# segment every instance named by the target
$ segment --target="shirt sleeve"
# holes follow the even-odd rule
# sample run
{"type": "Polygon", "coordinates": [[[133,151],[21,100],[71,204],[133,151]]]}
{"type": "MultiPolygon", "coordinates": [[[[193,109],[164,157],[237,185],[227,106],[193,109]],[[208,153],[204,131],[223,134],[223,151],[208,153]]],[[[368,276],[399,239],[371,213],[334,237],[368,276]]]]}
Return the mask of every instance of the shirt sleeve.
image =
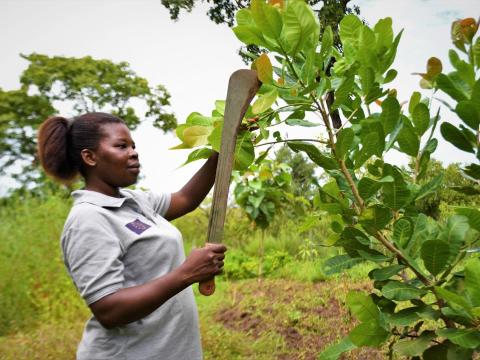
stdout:
{"type": "Polygon", "coordinates": [[[147,195],[147,198],[152,207],[154,211],[163,217],[167,212],[169,208],[171,200],[171,194],[169,193],[156,193],[149,191],[148,190],[145,194],[147,195]]]}
{"type": "Polygon", "coordinates": [[[61,242],[65,264],[76,287],[88,305],[93,303],[110,294],[115,292],[123,287],[124,279],[124,265],[121,260],[122,256],[122,252],[120,241],[114,234],[107,221],[96,214],[91,214],[88,219],[72,227],[65,232],[61,242]]]}

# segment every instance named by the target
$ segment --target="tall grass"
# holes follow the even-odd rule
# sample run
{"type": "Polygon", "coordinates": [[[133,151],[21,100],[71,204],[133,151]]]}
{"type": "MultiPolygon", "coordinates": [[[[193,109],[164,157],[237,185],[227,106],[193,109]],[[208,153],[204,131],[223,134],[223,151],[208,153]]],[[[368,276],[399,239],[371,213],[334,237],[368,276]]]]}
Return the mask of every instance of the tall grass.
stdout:
{"type": "Polygon", "coordinates": [[[77,296],[74,286],[63,267],[60,250],[59,240],[65,218],[70,207],[70,200],[55,196],[42,199],[28,196],[22,198],[18,197],[10,200],[9,203],[0,207],[0,336],[31,326],[36,322],[45,322],[74,317],[84,308],[81,299],[77,296]]]}

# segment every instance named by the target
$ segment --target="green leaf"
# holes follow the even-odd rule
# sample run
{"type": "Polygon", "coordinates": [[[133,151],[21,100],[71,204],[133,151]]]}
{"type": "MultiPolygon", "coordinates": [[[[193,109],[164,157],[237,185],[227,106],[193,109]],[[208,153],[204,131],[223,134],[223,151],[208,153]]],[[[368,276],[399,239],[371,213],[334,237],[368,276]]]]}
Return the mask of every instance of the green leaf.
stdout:
{"type": "Polygon", "coordinates": [[[213,127],[195,125],[189,127],[184,130],[183,135],[185,144],[191,147],[195,147],[205,145],[208,143],[208,137],[212,131],[213,127]]]}
{"type": "Polygon", "coordinates": [[[399,120],[401,121],[398,121],[394,129],[391,133],[388,139],[388,141],[385,145],[385,152],[389,151],[397,140],[399,134],[403,127],[403,121],[399,120]]]}
{"type": "Polygon", "coordinates": [[[357,251],[358,255],[367,260],[379,263],[383,263],[389,261],[391,261],[392,257],[393,256],[388,256],[384,254],[373,249],[368,249],[362,250],[364,249],[358,249],[357,251]]]}
{"type": "Polygon", "coordinates": [[[460,215],[465,216],[468,220],[469,226],[478,231],[480,231],[480,211],[476,209],[472,208],[460,207],[462,208],[456,208],[455,211],[460,215]]]}
{"type": "Polygon", "coordinates": [[[373,301],[371,297],[365,294],[355,291],[351,291],[347,294],[346,301],[347,305],[354,316],[360,321],[365,322],[371,320],[378,320],[380,315],[380,311],[373,301]]]}
{"type": "Polygon", "coordinates": [[[244,133],[238,136],[236,144],[235,152],[234,169],[239,170],[245,170],[251,165],[255,158],[255,154],[253,144],[251,140],[251,134],[249,131],[245,131],[244,133]]]}
{"type": "MultiPolygon", "coordinates": [[[[375,43],[375,33],[367,26],[362,26],[360,33],[360,39],[358,51],[356,57],[359,62],[362,66],[370,66],[375,69],[379,68],[378,67],[378,58],[374,48],[372,47],[372,43],[375,43]]],[[[348,54],[344,55],[348,58],[348,54]]]]}
{"type": "Polygon", "coordinates": [[[473,329],[440,329],[436,331],[438,335],[446,338],[453,343],[465,348],[474,349],[480,346],[480,331],[473,329]]]}
{"type": "Polygon", "coordinates": [[[458,306],[463,309],[470,313],[471,311],[471,305],[468,301],[468,300],[461,296],[453,292],[441,287],[435,286],[435,293],[440,297],[446,301],[449,305],[453,307],[458,306]]]}
{"type": "Polygon", "coordinates": [[[420,141],[410,122],[407,118],[404,118],[404,125],[399,134],[397,140],[401,152],[402,152],[413,157],[416,157],[419,151],[420,141]]]}
{"type": "Polygon", "coordinates": [[[183,134],[184,130],[190,126],[186,124],[181,124],[179,125],[178,125],[175,131],[177,136],[182,142],[184,141],[183,134]]]}
{"type": "Polygon", "coordinates": [[[405,248],[408,244],[413,233],[413,227],[412,222],[404,218],[401,218],[395,222],[394,227],[393,236],[392,238],[395,244],[396,244],[401,248],[405,248]]]}
{"type": "Polygon", "coordinates": [[[254,25],[254,21],[252,17],[252,15],[250,9],[245,8],[238,10],[235,16],[237,23],[237,25],[254,25]]]}
{"type": "Polygon", "coordinates": [[[472,304],[475,308],[480,306],[480,260],[477,258],[471,258],[465,266],[465,286],[467,294],[468,294],[472,304]]]}
{"type": "Polygon", "coordinates": [[[402,29],[397,35],[389,49],[387,51],[385,55],[381,60],[381,63],[379,64],[379,68],[377,71],[381,73],[385,72],[388,68],[389,69],[393,62],[395,58],[398,45],[400,41],[403,31],[402,29]]]}
{"type": "Polygon", "coordinates": [[[415,287],[415,286],[403,283],[403,282],[391,280],[381,289],[382,293],[387,299],[401,301],[417,299],[423,295],[424,291],[415,287]]]}
{"type": "Polygon", "coordinates": [[[213,126],[213,118],[205,116],[197,112],[193,112],[188,116],[186,120],[186,124],[189,126],[195,125],[208,127],[209,126],[213,126]]]}
{"type": "Polygon", "coordinates": [[[451,97],[458,102],[463,100],[467,100],[468,98],[464,92],[452,78],[453,77],[443,74],[438,74],[436,81],[437,87],[443,91],[451,97]]]}
{"type": "Polygon", "coordinates": [[[225,111],[226,101],[224,100],[216,100],[215,103],[215,110],[222,116],[223,116],[225,111]]]}
{"type": "Polygon", "coordinates": [[[185,165],[191,162],[202,159],[207,159],[213,154],[213,150],[212,150],[208,148],[200,148],[202,149],[197,149],[191,152],[183,165],[185,165]]]}
{"type": "Polygon", "coordinates": [[[401,340],[394,344],[393,348],[396,353],[397,351],[400,355],[409,356],[407,357],[419,356],[427,349],[431,342],[436,336],[434,332],[429,332],[425,331],[425,332],[421,334],[418,338],[412,340],[406,339],[401,340]]]}
{"type": "Polygon", "coordinates": [[[431,347],[423,353],[423,360],[471,360],[473,357],[473,350],[463,348],[448,341],[447,341],[431,347]]]}
{"type": "Polygon", "coordinates": [[[358,75],[360,76],[360,81],[362,90],[364,95],[367,96],[367,95],[374,85],[375,81],[375,74],[372,68],[363,66],[361,67],[360,67],[358,71],[358,75]]]}
{"type": "Polygon", "coordinates": [[[391,210],[381,205],[377,204],[365,209],[359,218],[359,222],[368,232],[372,233],[376,231],[381,230],[389,223],[392,218],[392,214],[391,210]]]}
{"type": "Polygon", "coordinates": [[[409,202],[411,197],[411,193],[406,184],[404,180],[401,172],[397,168],[392,166],[388,164],[384,164],[384,176],[392,176],[394,179],[394,181],[389,183],[385,183],[383,187],[384,200],[384,204],[392,209],[397,210],[401,209],[409,202]]]}
{"type": "Polygon", "coordinates": [[[367,177],[363,177],[358,183],[358,190],[360,195],[364,200],[368,199],[377,193],[380,188],[382,187],[382,183],[367,177]]]}
{"type": "Polygon", "coordinates": [[[394,80],[397,76],[398,72],[394,69],[390,69],[386,74],[383,83],[385,84],[389,83],[394,80]]]}
{"type": "Polygon", "coordinates": [[[331,28],[329,24],[325,29],[322,36],[322,44],[320,54],[323,59],[325,59],[329,57],[328,55],[331,53],[333,44],[333,33],[331,28]]]}
{"type": "Polygon", "coordinates": [[[418,103],[415,107],[412,116],[412,120],[416,131],[419,136],[421,136],[425,133],[429,126],[430,118],[429,110],[427,106],[423,103],[418,103]]]}
{"type": "Polygon", "coordinates": [[[360,32],[363,26],[362,22],[354,14],[349,14],[344,17],[340,22],[340,32],[339,30],[340,37],[343,43],[350,41],[356,42],[360,36],[360,32]]]}
{"type": "Polygon", "coordinates": [[[352,129],[353,128],[343,128],[339,133],[337,137],[336,150],[336,154],[339,159],[344,159],[351,147],[353,143],[354,137],[354,133],[352,129]]]}
{"type": "Polygon", "coordinates": [[[212,147],[212,149],[216,151],[216,152],[220,152],[221,143],[221,139],[223,127],[223,123],[217,125],[210,134],[207,139],[208,141],[212,147]]]}
{"type": "Polygon", "coordinates": [[[337,163],[334,159],[327,156],[323,155],[317,147],[312,144],[305,142],[295,141],[291,141],[287,143],[292,150],[296,152],[301,151],[305,152],[312,161],[321,167],[326,170],[332,170],[338,167],[337,163]]]}
{"type": "Polygon", "coordinates": [[[463,170],[465,174],[473,178],[474,179],[480,180],[480,165],[479,165],[472,163],[470,165],[466,166],[463,170]]]}
{"type": "Polygon", "coordinates": [[[312,127],[317,127],[322,125],[323,124],[315,123],[311,122],[303,119],[289,118],[284,122],[288,125],[293,126],[312,127]]]}
{"type": "Polygon", "coordinates": [[[475,152],[472,145],[467,137],[457,128],[453,125],[449,123],[443,122],[440,128],[442,135],[445,139],[456,147],[464,151],[473,153],[475,152]]]}
{"type": "Polygon", "coordinates": [[[345,352],[355,349],[357,347],[351,341],[349,337],[345,337],[339,342],[333,345],[330,345],[323,350],[320,354],[319,356],[319,360],[337,360],[340,355],[345,352]]]}
{"type": "Polygon", "coordinates": [[[432,193],[436,192],[442,184],[444,176],[444,174],[440,174],[434,178],[429,182],[423,185],[422,186],[416,195],[416,200],[422,199],[423,198],[432,193]]]}
{"type": "Polygon", "coordinates": [[[424,262],[425,267],[431,274],[435,276],[444,270],[449,265],[448,260],[450,256],[450,248],[448,244],[443,241],[439,240],[430,240],[423,243],[421,250],[421,256],[424,262]]]}
{"type": "Polygon", "coordinates": [[[255,23],[260,30],[267,36],[273,39],[279,39],[282,29],[282,19],[279,10],[275,7],[269,5],[264,2],[264,0],[252,0],[250,7],[252,17],[255,23]]]}
{"type": "Polygon", "coordinates": [[[421,94],[418,92],[413,92],[410,99],[409,104],[409,113],[412,114],[415,108],[419,103],[421,99],[421,94]]]}
{"type": "Polygon", "coordinates": [[[347,270],[360,263],[365,260],[358,258],[352,258],[347,255],[339,255],[328,259],[325,263],[325,274],[330,275],[341,272],[347,270]]]}
{"type": "Polygon", "coordinates": [[[474,130],[477,130],[480,124],[480,113],[475,105],[470,101],[462,101],[457,104],[455,111],[460,118],[471,128],[474,130]]]}
{"type": "Polygon", "coordinates": [[[439,235],[439,239],[445,241],[450,247],[450,253],[453,258],[457,256],[461,246],[464,244],[465,236],[469,228],[468,218],[460,215],[454,215],[447,218],[447,223],[445,228],[439,235]]]}
{"type": "Polygon", "coordinates": [[[384,135],[377,132],[370,132],[362,137],[362,147],[355,155],[355,169],[360,168],[366,161],[380,150],[381,151],[383,150],[382,141],[385,139],[380,135],[384,135]]]}
{"type": "Polygon", "coordinates": [[[368,274],[370,278],[374,280],[381,281],[387,280],[396,275],[402,270],[406,267],[402,265],[393,265],[386,267],[372,270],[369,274],[368,274]]]}
{"type": "Polygon", "coordinates": [[[377,347],[384,343],[390,334],[384,329],[380,326],[378,322],[374,321],[368,321],[370,322],[365,322],[358,325],[350,332],[349,337],[353,344],[359,347],[364,346],[368,346],[377,347]]]}
{"type": "Polygon", "coordinates": [[[418,307],[410,307],[401,310],[395,313],[388,316],[388,323],[395,326],[408,326],[417,321],[421,318],[418,314],[418,312],[422,310],[418,307]]]}
{"type": "Polygon", "coordinates": [[[233,28],[234,33],[239,40],[247,45],[255,45],[263,47],[266,47],[267,45],[260,29],[255,26],[251,25],[240,25],[233,28]]]}
{"type": "Polygon", "coordinates": [[[335,98],[334,102],[331,107],[332,111],[336,109],[343,104],[348,100],[353,88],[354,84],[354,77],[346,77],[335,92],[335,98]]]}
{"type": "Polygon", "coordinates": [[[254,114],[258,114],[262,113],[270,108],[275,102],[278,96],[278,93],[276,89],[272,89],[266,93],[259,96],[252,106],[252,113],[254,114]]]}
{"type": "Polygon", "coordinates": [[[390,48],[392,44],[393,40],[392,19],[388,16],[387,18],[381,19],[376,23],[374,27],[374,31],[377,36],[377,52],[383,52],[390,48]]]}
{"type": "MultiPolygon", "coordinates": [[[[319,31],[319,27],[317,23],[317,19],[310,7],[302,1],[290,1],[284,13],[283,22],[282,38],[287,46],[287,54],[294,55],[302,49],[311,36],[315,37],[315,36],[319,31]]],[[[318,43],[318,35],[313,40],[318,43]]]]}
{"type": "Polygon", "coordinates": [[[389,96],[386,100],[382,102],[381,106],[382,108],[382,112],[380,116],[380,120],[384,129],[385,134],[391,133],[395,128],[399,120],[400,114],[400,105],[397,99],[394,97],[389,96]]]}

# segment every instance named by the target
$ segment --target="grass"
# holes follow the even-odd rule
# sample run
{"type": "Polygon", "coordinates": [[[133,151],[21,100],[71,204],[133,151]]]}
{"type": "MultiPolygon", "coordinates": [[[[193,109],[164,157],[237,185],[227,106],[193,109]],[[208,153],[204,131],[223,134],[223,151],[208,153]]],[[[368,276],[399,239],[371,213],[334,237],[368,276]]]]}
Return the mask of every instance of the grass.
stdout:
{"type": "MultiPolygon", "coordinates": [[[[214,296],[208,298],[197,295],[205,359],[313,359],[326,344],[344,335],[354,323],[343,307],[345,292],[364,283],[354,279],[364,279],[371,267],[359,265],[349,271],[346,277],[327,277],[322,271],[322,265],[327,255],[332,255],[334,251],[328,248],[304,261],[297,254],[305,240],[297,231],[298,224],[290,220],[277,224],[271,232],[265,234],[265,255],[262,263],[267,279],[247,278],[255,275],[259,265],[260,232],[255,230],[234,208],[229,215],[225,233],[228,246],[227,267],[237,265],[238,275],[223,277],[214,296]],[[241,278],[242,271],[253,272],[244,280],[234,280],[241,278]],[[234,257],[247,260],[243,263],[234,257]]],[[[77,293],[64,267],[59,244],[60,234],[71,204],[69,199],[53,196],[46,199],[27,197],[0,207],[0,359],[73,359],[85,322],[91,314],[77,293]]],[[[197,238],[199,233],[206,234],[207,216],[200,209],[176,222],[184,236],[187,252],[194,246],[201,246],[205,240],[197,238]]],[[[317,242],[328,236],[326,219],[310,238],[317,242]]],[[[358,353],[351,358],[361,358],[358,353]]]]}
{"type": "MultiPolygon", "coordinates": [[[[256,359],[260,360],[277,359],[313,359],[327,344],[344,336],[355,323],[343,306],[346,294],[351,289],[362,289],[369,285],[362,283],[346,283],[342,281],[332,280],[315,284],[282,279],[250,279],[239,281],[217,281],[217,292],[211,297],[200,296],[195,288],[200,317],[202,339],[205,359],[256,359]]],[[[73,359],[88,313],[85,309],[80,310],[76,319],[60,319],[50,322],[38,324],[34,327],[0,338],[0,359],[73,359]]],[[[382,358],[378,351],[365,349],[351,353],[346,359],[367,358],[371,359],[382,358]]]]}

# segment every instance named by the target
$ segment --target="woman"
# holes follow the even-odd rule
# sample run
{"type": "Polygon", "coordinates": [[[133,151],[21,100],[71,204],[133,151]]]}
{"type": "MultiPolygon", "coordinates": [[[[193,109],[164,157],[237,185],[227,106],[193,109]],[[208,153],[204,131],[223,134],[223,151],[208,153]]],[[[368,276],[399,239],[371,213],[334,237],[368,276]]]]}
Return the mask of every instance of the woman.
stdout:
{"type": "Polygon", "coordinates": [[[191,285],[211,278],[221,273],[226,247],[219,244],[193,250],[185,260],[181,234],[168,221],[179,217],[195,209],[213,186],[218,154],[212,155],[205,164],[181,190],[172,194],[158,194],[122,188],[136,183],[140,169],[140,165],[134,142],[125,123],[115,116],[103,113],[89,113],[70,120],[60,117],[53,117],[46,120],[39,129],[38,142],[39,158],[46,173],[63,182],[70,182],[79,174],[85,179],[85,189],[72,192],[74,204],[67,218],[61,238],[61,243],[65,265],[77,289],[94,314],[87,322],[77,353],[77,359],[132,359],[193,360],[202,358],[197,312],[191,285]]]}

